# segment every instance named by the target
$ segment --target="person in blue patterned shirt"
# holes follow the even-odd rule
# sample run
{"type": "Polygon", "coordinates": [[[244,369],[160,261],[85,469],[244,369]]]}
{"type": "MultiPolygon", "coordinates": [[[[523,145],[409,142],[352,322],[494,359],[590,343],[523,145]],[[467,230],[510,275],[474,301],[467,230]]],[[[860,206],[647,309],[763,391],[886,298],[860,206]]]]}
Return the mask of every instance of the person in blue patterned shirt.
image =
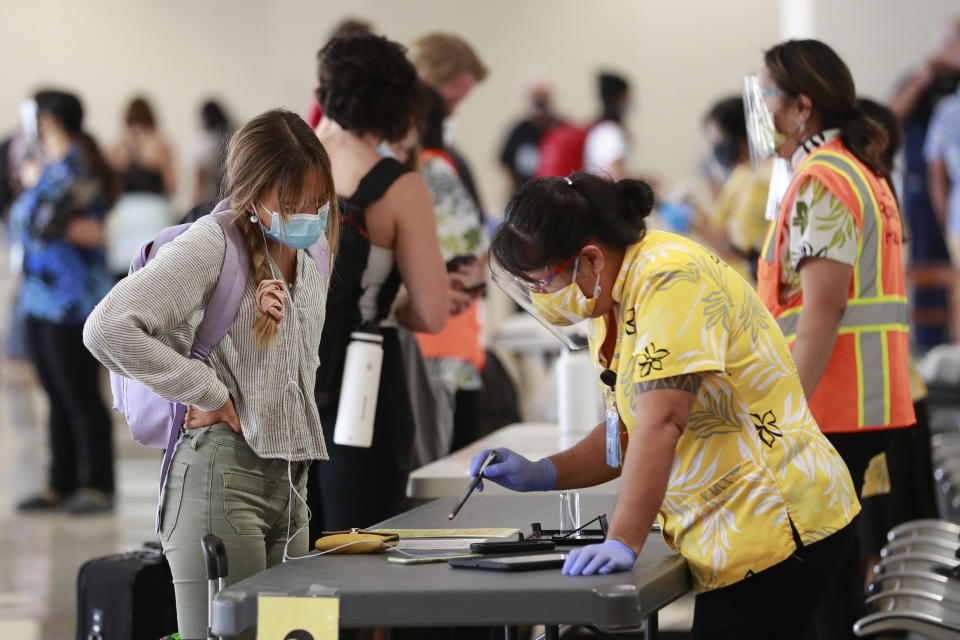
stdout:
{"type": "Polygon", "coordinates": [[[49,418],[51,457],[49,487],[42,493],[17,504],[20,511],[50,510],[58,507],[69,513],[88,513],[112,509],[114,488],[111,419],[99,390],[99,365],[82,344],[82,323],[113,283],[105,264],[103,220],[113,200],[113,178],[95,141],[82,130],[83,108],[76,95],[60,91],[42,91],[36,94],[38,130],[47,161],[35,183],[24,191],[11,208],[11,225],[24,247],[23,280],[17,310],[25,316],[28,352],[51,405],[49,418]]]}

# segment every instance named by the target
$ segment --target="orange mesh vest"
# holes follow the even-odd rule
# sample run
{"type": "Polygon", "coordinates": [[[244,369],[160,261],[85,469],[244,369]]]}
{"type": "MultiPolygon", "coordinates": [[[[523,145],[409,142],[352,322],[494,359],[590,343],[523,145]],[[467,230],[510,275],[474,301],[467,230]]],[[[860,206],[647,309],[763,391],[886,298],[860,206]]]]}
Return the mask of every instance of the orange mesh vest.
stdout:
{"type": "Polygon", "coordinates": [[[813,151],[795,173],[792,183],[780,203],[776,220],[771,223],[759,262],[758,285],[760,297],[775,318],[791,346],[795,338],[803,300],[802,292],[787,301],[782,300],[780,277],[784,243],[788,241],[788,223],[800,187],[810,176],[817,179],[853,214],[859,233],[858,249],[848,292],[848,303],[828,367],[808,403],[814,417],[824,432],[854,432],[861,429],[903,427],[914,424],[915,418],[910,391],[908,367],[908,310],[901,254],[902,240],[900,220],[896,201],[886,182],[871,171],[845,147],[839,138],[813,151]]]}

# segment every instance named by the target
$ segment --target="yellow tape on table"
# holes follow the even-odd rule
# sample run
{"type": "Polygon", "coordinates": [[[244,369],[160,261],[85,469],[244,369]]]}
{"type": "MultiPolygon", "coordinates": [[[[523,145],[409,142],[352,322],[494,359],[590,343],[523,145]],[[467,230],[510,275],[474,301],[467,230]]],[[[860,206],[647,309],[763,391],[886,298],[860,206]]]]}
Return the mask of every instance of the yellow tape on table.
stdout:
{"type": "Polygon", "coordinates": [[[258,600],[258,615],[257,636],[258,640],[334,640],[338,639],[339,613],[339,599],[334,597],[300,597],[260,596],[258,600]]]}

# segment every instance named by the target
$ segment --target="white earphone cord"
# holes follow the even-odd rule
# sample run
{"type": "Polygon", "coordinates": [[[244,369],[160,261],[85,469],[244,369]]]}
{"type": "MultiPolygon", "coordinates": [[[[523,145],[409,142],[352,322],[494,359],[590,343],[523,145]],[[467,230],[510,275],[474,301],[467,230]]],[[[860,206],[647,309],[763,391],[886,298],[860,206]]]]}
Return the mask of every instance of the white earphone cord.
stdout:
{"type": "MultiPolygon", "coordinates": [[[[292,457],[293,439],[290,422],[287,418],[287,402],[281,402],[281,420],[286,428],[288,454],[287,459],[287,474],[289,487],[288,496],[287,533],[282,556],[282,562],[311,557],[318,554],[307,553],[301,556],[289,556],[289,546],[292,540],[309,528],[309,523],[312,518],[312,512],[307,502],[294,485],[292,477],[292,457]],[[293,499],[294,494],[307,510],[306,523],[291,534],[293,499]]],[[[285,307],[289,303],[290,315],[297,329],[302,332],[302,327],[299,317],[299,308],[294,304],[292,291],[273,259],[269,251],[262,225],[259,225],[264,245],[265,255],[273,275],[282,281],[288,295],[285,307]]],[[[291,360],[288,355],[286,371],[288,379],[283,391],[284,401],[288,391],[292,388],[295,394],[295,402],[299,401],[301,406],[305,407],[306,400],[300,386],[295,380],[291,368],[291,360]]],[[[302,351],[302,344],[295,346],[302,351]]],[[[305,472],[309,473],[309,463],[305,472]]]]}

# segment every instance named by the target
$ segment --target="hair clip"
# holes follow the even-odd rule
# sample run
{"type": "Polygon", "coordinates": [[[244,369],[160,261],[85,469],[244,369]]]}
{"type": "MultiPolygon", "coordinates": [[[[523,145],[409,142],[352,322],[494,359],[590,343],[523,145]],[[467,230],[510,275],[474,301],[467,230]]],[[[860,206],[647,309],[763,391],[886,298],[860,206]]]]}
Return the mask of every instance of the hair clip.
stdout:
{"type": "Polygon", "coordinates": [[[564,179],[568,185],[572,187],[574,183],[573,182],[570,177],[564,177],[564,179]]]}

